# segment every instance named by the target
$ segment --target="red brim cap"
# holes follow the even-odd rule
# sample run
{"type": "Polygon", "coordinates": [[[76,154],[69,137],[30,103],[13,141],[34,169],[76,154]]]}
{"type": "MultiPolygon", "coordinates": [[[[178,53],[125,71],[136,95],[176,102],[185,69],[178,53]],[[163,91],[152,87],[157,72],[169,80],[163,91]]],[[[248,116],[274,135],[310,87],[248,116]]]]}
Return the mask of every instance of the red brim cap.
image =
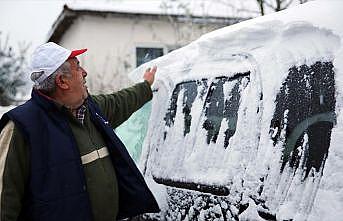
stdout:
{"type": "Polygon", "coordinates": [[[86,49],[82,49],[78,50],[73,50],[68,58],[69,60],[69,58],[73,58],[81,54],[82,54],[88,50],[86,49]]]}

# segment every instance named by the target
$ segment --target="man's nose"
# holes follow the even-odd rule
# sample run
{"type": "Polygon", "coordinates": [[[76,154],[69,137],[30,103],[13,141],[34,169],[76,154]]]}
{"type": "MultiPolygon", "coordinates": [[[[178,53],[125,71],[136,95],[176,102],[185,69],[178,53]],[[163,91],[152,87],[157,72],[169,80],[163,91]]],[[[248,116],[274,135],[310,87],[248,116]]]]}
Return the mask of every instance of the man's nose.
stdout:
{"type": "Polygon", "coordinates": [[[87,76],[87,72],[86,71],[83,67],[82,70],[82,76],[85,77],[87,76]]]}

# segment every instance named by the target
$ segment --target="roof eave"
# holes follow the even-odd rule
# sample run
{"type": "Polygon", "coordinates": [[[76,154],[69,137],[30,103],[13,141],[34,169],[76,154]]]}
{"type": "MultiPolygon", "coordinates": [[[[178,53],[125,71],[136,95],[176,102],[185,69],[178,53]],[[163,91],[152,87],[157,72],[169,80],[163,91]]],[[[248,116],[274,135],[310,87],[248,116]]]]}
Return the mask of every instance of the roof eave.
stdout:
{"type": "Polygon", "coordinates": [[[63,10],[54,23],[48,34],[47,41],[48,42],[52,42],[59,43],[62,37],[64,32],[70,27],[73,22],[74,19],[76,19],[77,15],[74,11],[68,8],[67,5],[64,5],[63,10]]]}
{"type": "Polygon", "coordinates": [[[82,9],[75,10],[70,8],[65,4],[63,10],[54,23],[51,29],[48,34],[47,42],[51,41],[52,42],[59,43],[65,31],[69,29],[69,28],[77,17],[86,14],[90,15],[94,15],[106,17],[108,15],[112,15],[132,17],[142,16],[146,17],[150,17],[153,19],[160,18],[158,19],[165,18],[173,18],[174,21],[179,22],[186,22],[191,21],[195,23],[206,24],[223,24],[230,25],[244,20],[251,19],[249,18],[236,18],[224,17],[202,16],[190,16],[186,15],[166,14],[159,14],[137,13],[120,12],[108,11],[98,11],[82,9]]]}

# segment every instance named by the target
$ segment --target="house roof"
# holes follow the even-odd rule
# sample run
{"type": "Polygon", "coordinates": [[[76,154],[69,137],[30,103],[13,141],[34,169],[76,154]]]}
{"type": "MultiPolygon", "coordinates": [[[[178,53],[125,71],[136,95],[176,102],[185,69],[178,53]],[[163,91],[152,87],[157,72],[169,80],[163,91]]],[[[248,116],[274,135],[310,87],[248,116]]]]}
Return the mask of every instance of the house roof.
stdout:
{"type": "Polygon", "coordinates": [[[194,22],[211,23],[217,23],[232,24],[252,17],[256,17],[258,13],[255,0],[247,0],[243,3],[239,0],[231,0],[230,3],[223,3],[219,1],[199,0],[195,1],[195,0],[182,1],[182,3],[175,1],[151,0],[149,1],[78,1],[64,5],[63,11],[60,14],[54,23],[48,35],[47,41],[59,42],[64,33],[78,16],[88,14],[88,15],[103,16],[111,15],[124,17],[133,16],[142,16],[161,19],[164,17],[166,18],[171,16],[182,22],[190,19],[194,22]]]}
{"type": "Polygon", "coordinates": [[[225,18],[230,17],[252,17],[252,15],[258,15],[259,13],[256,2],[256,0],[248,0],[242,1],[238,0],[222,1],[198,0],[168,1],[164,0],[126,1],[111,1],[99,2],[89,1],[77,2],[68,4],[68,7],[73,10],[89,10],[103,12],[117,12],[139,14],[149,14],[162,15],[166,14],[171,15],[183,15],[187,14],[192,16],[199,17],[205,16],[208,17],[221,17],[225,18]]]}

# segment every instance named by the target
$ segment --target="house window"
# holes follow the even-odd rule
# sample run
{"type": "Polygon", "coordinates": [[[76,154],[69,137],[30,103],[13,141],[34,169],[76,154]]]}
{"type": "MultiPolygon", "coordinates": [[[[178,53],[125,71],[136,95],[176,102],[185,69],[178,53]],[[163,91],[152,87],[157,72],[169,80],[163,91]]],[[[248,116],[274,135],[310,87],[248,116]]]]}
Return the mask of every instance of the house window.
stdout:
{"type": "Polygon", "coordinates": [[[160,47],[153,48],[151,47],[136,47],[136,65],[137,67],[149,61],[164,55],[164,49],[160,47]]]}

